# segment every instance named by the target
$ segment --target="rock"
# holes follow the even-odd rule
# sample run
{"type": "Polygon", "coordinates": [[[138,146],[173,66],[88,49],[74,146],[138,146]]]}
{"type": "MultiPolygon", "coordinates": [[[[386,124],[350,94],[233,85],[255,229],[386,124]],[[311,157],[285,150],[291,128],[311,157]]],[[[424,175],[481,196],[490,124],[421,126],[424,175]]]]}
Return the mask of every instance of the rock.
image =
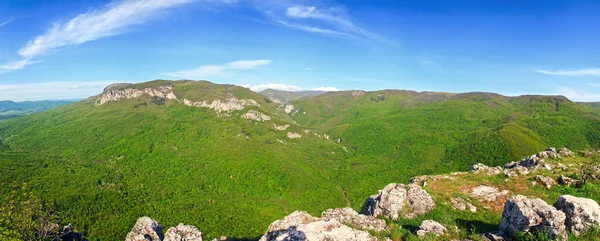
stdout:
{"type": "Polygon", "coordinates": [[[287,114],[291,113],[295,108],[293,105],[289,104],[284,107],[284,112],[287,114]]]}
{"type": "Polygon", "coordinates": [[[518,166],[520,164],[517,162],[512,161],[514,162],[507,163],[504,165],[504,169],[512,169],[518,166]]]}
{"type": "Polygon", "coordinates": [[[575,197],[570,195],[563,195],[555,202],[553,206],[557,209],[565,213],[566,217],[566,225],[571,231],[574,235],[578,236],[589,229],[591,226],[600,224],[600,207],[597,202],[591,199],[575,197]]]}
{"type": "Polygon", "coordinates": [[[556,185],[556,183],[552,178],[544,176],[538,175],[535,178],[536,182],[545,187],[548,189],[552,188],[551,187],[556,185]]]}
{"type": "Polygon", "coordinates": [[[485,173],[488,175],[496,175],[502,172],[502,168],[498,166],[493,168],[491,168],[481,163],[476,163],[478,164],[473,165],[471,169],[474,173],[485,173]]]}
{"type": "Polygon", "coordinates": [[[127,235],[125,241],[161,241],[163,238],[162,230],[162,226],[157,222],[149,217],[145,216],[146,217],[141,217],[137,219],[136,223],[132,229],[127,235]]]}
{"type": "Polygon", "coordinates": [[[554,147],[548,147],[546,150],[546,152],[551,152],[556,153],[556,148],[554,147]]]}
{"type": "Polygon", "coordinates": [[[531,199],[521,195],[517,195],[508,199],[505,203],[499,228],[503,232],[511,235],[517,232],[533,232],[535,231],[547,233],[550,237],[566,240],[567,236],[565,224],[564,225],[566,217],[564,213],[549,205],[539,198],[531,199]]]}
{"type": "Polygon", "coordinates": [[[419,225],[419,230],[417,231],[417,235],[420,236],[425,236],[430,233],[432,233],[438,236],[444,235],[448,230],[448,229],[439,223],[432,220],[424,220],[420,226],[419,225]]]}
{"type": "Polygon", "coordinates": [[[506,169],[502,172],[508,177],[515,177],[521,175],[525,175],[529,174],[529,170],[525,167],[519,165],[514,168],[510,169],[506,169]]]}
{"type": "Polygon", "coordinates": [[[247,106],[253,106],[260,107],[259,103],[252,99],[238,99],[233,97],[223,100],[213,100],[210,104],[206,100],[194,102],[183,98],[183,103],[188,106],[207,108],[212,109],[218,113],[226,112],[227,113],[238,110],[243,110],[247,106]]]}
{"type": "Polygon", "coordinates": [[[240,117],[243,117],[241,118],[248,119],[262,122],[265,121],[270,121],[271,119],[271,117],[270,116],[254,110],[251,110],[249,111],[240,117]]]}
{"type": "Polygon", "coordinates": [[[557,167],[561,169],[563,170],[561,171],[567,171],[568,169],[569,168],[565,165],[561,163],[557,163],[557,167]]]}
{"type": "Polygon", "coordinates": [[[170,85],[166,85],[158,86],[156,89],[152,88],[146,88],[142,90],[131,88],[119,89],[117,88],[124,85],[122,84],[117,84],[106,87],[103,93],[96,101],[95,105],[102,105],[108,102],[115,101],[119,101],[122,99],[127,99],[138,98],[144,95],[147,95],[152,97],[156,97],[164,99],[177,99],[170,85]]]}
{"type": "Polygon", "coordinates": [[[376,241],[378,240],[367,232],[353,229],[341,223],[336,219],[331,219],[327,221],[315,218],[303,211],[297,211],[287,216],[282,220],[278,220],[270,225],[265,235],[261,237],[260,241],[298,240],[323,241],[357,241],[361,240],[368,241],[376,241]]]}
{"type": "Polygon", "coordinates": [[[384,220],[375,218],[375,217],[359,214],[351,208],[343,208],[329,209],[323,212],[321,216],[321,220],[328,221],[332,219],[335,219],[342,223],[361,230],[368,230],[380,232],[387,228],[386,222],[384,220]]]}
{"type": "Polygon", "coordinates": [[[371,216],[378,217],[383,216],[395,220],[399,219],[402,214],[407,218],[413,218],[417,216],[431,211],[435,207],[435,203],[429,194],[419,186],[415,184],[408,185],[392,183],[387,185],[384,189],[379,191],[378,195],[373,195],[366,200],[361,210],[361,213],[371,216]]]}
{"type": "Polygon", "coordinates": [[[189,225],[185,225],[181,222],[179,225],[175,227],[169,228],[165,234],[164,239],[163,241],[202,241],[202,236],[200,230],[194,226],[189,225]]]}
{"type": "Polygon", "coordinates": [[[496,241],[503,241],[508,240],[502,232],[490,232],[488,233],[483,234],[484,238],[483,240],[496,241]]]}
{"type": "Polygon", "coordinates": [[[289,139],[295,139],[303,137],[299,134],[294,132],[289,132],[288,131],[287,136],[289,139]]]}
{"type": "Polygon", "coordinates": [[[477,208],[468,201],[460,197],[455,197],[457,198],[453,198],[450,200],[452,205],[455,209],[461,210],[465,211],[464,210],[468,209],[472,212],[475,213],[477,210],[477,208]]]}
{"type": "Polygon", "coordinates": [[[63,227],[62,235],[60,238],[61,241],[86,241],[88,240],[82,237],[84,236],[80,233],[75,232],[73,225],[70,222],[68,225],[63,227]]]}
{"type": "Polygon", "coordinates": [[[559,155],[565,157],[571,157],[575,156],[575,153],[565,147],[561,148],[560,148],[558,152],[559,155]]]}
{"type": "Polygon", "coordinates": [[[579,155],[583,157],[589,158],[593,156],[594,156],[594,152],[588,151],[578,151],[579,155]]]}
{"type": "Polygon", "coordinates": [[[573,183],[573,179],[570,178],[563,175],[560,175],[558,179],[557,178],[558,184],[562,185],[569,186],[573,183]]]}
{"type": "Polygon", "coordinates": [[[481,185],[472,190],[471,195],[476,198],[480,200],[488,201],[489,202],[494,201],[499,197],[504,196],[508,194],[508,190],[499,191],[498,188],[481,185]]]}
{"type": "Polygon", "coordinates": [[[273,124],[274,129],[276,130],[283,131],[290,127],[290,125],[288,124],[284,124],[286,125],[279,126],[275,124],[273,124]]]}

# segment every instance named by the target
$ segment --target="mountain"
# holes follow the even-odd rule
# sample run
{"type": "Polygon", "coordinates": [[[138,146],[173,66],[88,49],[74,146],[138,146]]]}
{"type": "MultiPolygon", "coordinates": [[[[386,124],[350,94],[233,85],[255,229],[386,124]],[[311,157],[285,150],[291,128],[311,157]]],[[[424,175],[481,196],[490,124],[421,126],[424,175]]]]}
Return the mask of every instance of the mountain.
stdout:
{"type": "Polygon", "coordinates": [[[0,101],[0,120],[7,119],[29,114],[45,111],[56,107],[68,104],[75,101],[69,100],[43,100],[41,101],[28,101],[22,102],[4,101],[0,101]]]}
{"type": "Polygon", "coordinates": [[[263,95],[268,97],[271,101],[276,102],[274,103],[284,104],[297,99],[311,97],[326,93],[325,91],[284,91],[271,89],[267,89],[260,92],[259,93],[263,95]]]}
{"type": "Polygon", "coordinates": [[[263,234],[268,224],[296,210],[304,210],[315,216],[329,208],[349,206],[359,211],[365,199],[387,184],[405,182],[414,176],[467,170],[474,164],[498,165],[517,160],[548,146],[565,146],[576,149],[596,148],[600,142],[600,113],[559,96],[531,96],[507,97],[491,93],[446,93],[397,90],[328,92],[294,99],[285,104],[276,103],[266,96],[238,86],[214,84],[206,81],[179,81],[157,80],[138,84],[116,84],[109,86],[100,94],[85,100],[14,120],[0,121],[0,193],[6,198],[11,192],[14,183],[25,182],[31,191],[60,212],[61,218],[93,240],[119,240],[127,234],[137,217],[151,216],[165,225],[174,227],[180,222],[200,227],[205,237],[214,238],[223,235],[241,238],[254,238],[263,234]]]}

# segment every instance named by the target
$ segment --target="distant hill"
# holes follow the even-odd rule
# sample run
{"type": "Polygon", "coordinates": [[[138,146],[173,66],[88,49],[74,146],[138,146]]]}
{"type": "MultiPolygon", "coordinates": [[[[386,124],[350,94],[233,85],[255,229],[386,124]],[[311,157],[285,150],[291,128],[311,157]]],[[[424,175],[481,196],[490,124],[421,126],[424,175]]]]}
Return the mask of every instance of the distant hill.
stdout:
{"type": "Polygon", "coordinates": [[[600,112],[600,102],[579,102],[579,104],[580,104],[587,107],[597,110],[599,110],[600,112]]]}
{"type": "Polygon", "coordinates": [[[550,146],[566,146],[574,150],[594,148],[600,144],[600,112],[573,102],[562,96],[530,96],[508,97],[492,93],[462,93],[418,92],[405,90],[349,91],[303,94],[273,91],[259,94],[239,86],[216,84],[205,81],[180,81],[156,80],[144,83],[110,85],[99,95],[68,105],[16,119],[0,122],[0,185],[0,197],[4,198],[11,194],[13,181],[26,182],[33,193],[57,208],[64,222],[73,224],[91,240],[122,240],[139,216],[152,216],[167,226],[174,226],[181,222],[199,227],[207,240],[224,235],[251,239],[263,234],[268,224],[296,210],[305,210],[314,216],[328,208],[349,206],[358,211],[365,199],[389,183],[404,183],[414,176],[468,170],[473,164],[500,165],[517,160],[550,146]],[[277,94],[284,104],[273,103],[273,93],[277,94]]]}
{"type": "Polygon", "coordinates": [[[0,120],[7,119],[29,114],[45,111],[56,107],[68,104],[74,102],[74,100],[42,100],[40,101],[28,101],[22,102],[4,101],[0,101],[0,120]]]}
{"type": "Polygon", "coordinates": [[[266,89],[266,90],[259,92],[261,94],[270,98],[271,101],[282,104],[288,103],[290,101],[302,98],[316,96],[327,92],[323,91],[285,91],[270,89],[266,89]]]}

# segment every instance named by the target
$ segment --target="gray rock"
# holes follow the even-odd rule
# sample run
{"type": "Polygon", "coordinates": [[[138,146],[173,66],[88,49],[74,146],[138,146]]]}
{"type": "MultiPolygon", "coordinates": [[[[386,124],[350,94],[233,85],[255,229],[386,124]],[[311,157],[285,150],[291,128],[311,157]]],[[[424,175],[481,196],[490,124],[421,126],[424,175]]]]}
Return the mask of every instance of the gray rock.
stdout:
{"type": "Polygon", "coordinates": [[[571,231],[574,235],[578,236],[582,233],[588,230],[591,226],[600,224],[600,207],[597,202],[591,199],[575,197],[570,195],[563,195],[555,202],[553,206],[559,210],[565,213],[566,217],[566,225],[571,231]]]}
{"type": "Polygon", "coordinates": [[[203,241],[202,236],[200,230],[194,226],[189,225],[185,225],[181,222],[179,225],[175,227],[169,228],[165,234],[164,239],[163,241],[203,241]]]}
{"type": "Polygon", "coordinates": [[[502,168],[498,166],[496,167],[491,168],[481,163],[476,163],[478,164],[473,165],[471,169],[474,173],[485,173],[488,175],[496,175],[502,172],[502,168]]]}
{"type": "Polygon", "coordinates": [[[559,155],[565,157],[571,157],[575,156],[575,153],[565,147],[561,148],[560,148],[558,152],[559,155]]]}
{"type": "Polygon", "coordinates": [[[547,188],[548,189],[552,188],[551,187],[556,185],[556,183],[552,178],[544,176],[538,175],[535,177],[535,181],[541,185],[547,188]]]}
{"type": "Polygon", "coordinates": [[[163,238],[162,230],[162,226],[157,222],[149,217],[145,216],[146,217],[141,217],[137,219],[136,223],[132,229],[126,237],[125,241],[161,241],[163,238]]]}
{"type": "Polygon", "coordinates": [[[265,235],[261,237],[260,241],[277,241],[281,240],[296,241],[305,241],[303,240],[318,241],[377,241],[377,238],[364,231],[353,229],[341,223],[336,219],[331,219],[327,221],[318,219],[302,211],[297,211],[287,216],[282,220],[278,220],[270,225],[265,235]]]}
{"type": "Polygon", "coordinates": [[[384,189],[379,191],[378,195],[373,195],[366,200],[361,210],[361,213],[371,216],[378,217],[383,216],[395,220],[399,219],[402,214],[407,218],[413,218],[417,216],[431,211],[436,206],[430,195],[418,185],[414,184],[405,185],[401,184],[392,183],[387,185],[384,189]]]}
{"type": "Polygon", "coordinates": [[[447,233],[448,229],[439,223],[432,220],[424,220],[417,231],[417,235],[420,236],[425,236],[430,233],[432,233],[438,236],[445,235],[443,234],[447,233]]]}
{"type": "Polygon", "coordinates": [[[324,211],[321,216],[321,220],[328,221],[332,219],[335,219],[344,224],[346,224],[358,229],[363,230],[368,230],[380,232],[385,230],[387,227],[385,220],[374,218],[376,217],[359,214],[351,208],[347,208],[343,208],[329,209],[324,211]]]}
{"type": "Polygon", "coordinates": [[[567,236],[565,224],[566,217],[564,213],[549,205],[539,198],[531,199],[521,195],[517,195],[508,199],[505,203],[500,224],[500,230],[507,234],[513,234],[517,232],[533,232],[535,231],[547,233],[550,237],[566,240],[567,236]]]}
{"type": "Polygon", "coordinates": [[[574,183],[573,179],[565,176],[564,175],[560,175],[558,179],[557,178],[558,184],[566,186],[569,186],[574,183]]]}
{"type": "Polygon", "coordinates": [[[464,210],[463,211],[468,209],[472,212],[474,213],[478,210],[477,209],[472,203],[465,199],[460,197],[455,197],[457,198],[453,198],[450,200],[452,205],[455,209],[462,210],[464,210]]]}
{"type": "Polygon", "coordinates": [[[504,196],[508,194],[508,190],[503,190],[501,191],[494,187],[484,186],[485,185],[481,185],[477,187],[476,187],[472,190],[471,195],[472,196],[480,200],[489,202],[494,201],[499,197],[504,196]]]}

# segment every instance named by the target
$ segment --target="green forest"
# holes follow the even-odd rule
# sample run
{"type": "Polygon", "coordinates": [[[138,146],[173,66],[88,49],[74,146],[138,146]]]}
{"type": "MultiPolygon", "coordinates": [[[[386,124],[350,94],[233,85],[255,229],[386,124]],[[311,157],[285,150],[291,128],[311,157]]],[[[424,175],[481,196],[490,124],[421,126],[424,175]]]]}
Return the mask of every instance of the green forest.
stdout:
{"type": "Polygon", "coordinates": [[[369,92],[342,91],[303,97],[289,102],[299,111],[286,114],[268,98],[241,87],[189,81],[179,82],[163,80],[118,87],[140,89],[171,84],[176,97],[196,101],[231,98],[252,99],[261,104],[223,115],[207,108],[191,107],[175,100],[156,101],[148,96],[96,105],[98,96],[43,112],[0,122],[0,193],[3,201],[10,199],[14,186],[26,184],[26,189],[41,200],[44,206],[57,211],[62,223],[71,223],[90,240],[122,240],[138,218],[146,215],[158,220],[166,227],[174,226],[181,222],[198,226],[207,240],[222,236],[253,239],[261,235],[270,223],[296,210],[304,210],[315,215],[329,208],[350,206],[358,211],[366,198],[391,182],[404,183],[414,176],[467,170],[475,163],[498,165],[517,160],[550,146],[567,147],[573,150],[596,149],[600,143],[600,112],[592,107],[573,102],[561,96],[530,96],[508,97],[487,93],[473,93],[461,94],[388,90],[369,92]],[[273,119],[262,123],[239,117],[251,109],[270,115],[273,119]],[[288,139],[286,132],[300,133],[302,138],[288,139]],[[274,125],[291,125],[284,131],[273,129],[274,125]]]}

